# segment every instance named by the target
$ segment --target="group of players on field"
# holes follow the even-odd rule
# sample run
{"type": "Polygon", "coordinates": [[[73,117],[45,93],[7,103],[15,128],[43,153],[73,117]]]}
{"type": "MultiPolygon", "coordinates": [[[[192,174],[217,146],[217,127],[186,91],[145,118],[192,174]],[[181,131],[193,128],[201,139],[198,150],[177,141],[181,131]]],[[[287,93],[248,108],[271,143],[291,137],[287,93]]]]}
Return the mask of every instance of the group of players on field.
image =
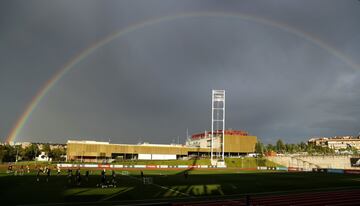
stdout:
{"type": "MultiPolygon", "coordinates": [[[[67,172],[67,179],[69,184],[74,183],[77,185],[81,185],[82,180],[84,175],[85,181],[88,182],[91,171],[87,170],[86,170],[84,174],[81,174],[81,172],[80,168],[79,168],[75,170],[75,174],[73,173],[73,169],[68,169],[67,172]]],[[[100,184],[97,184],[98,187],[116,187],[116,174],[114,170],[111,171],[111,178],[109,181],[106,175],[106,171],[104,168],[101,172],[100,184]]],[[[36,181],[40,183],[41,176],[46,176],[45,180],[48,182],[51,175],[52,170],[50,166],[35,166],[34,172],[35,170],[36,174],[36,181]]],[[[26,166],[22,165],[16,167],[13,165],[9,165],[7,169],[7,174],[16,175],[23,175],[26,173],[30,173],[30,168],[27,164],[26,166]]],[[[56,175],[58,176],[61,175],[61,168],[57,166],[53,168],[53,169],[57,171],[56,175]]]]}

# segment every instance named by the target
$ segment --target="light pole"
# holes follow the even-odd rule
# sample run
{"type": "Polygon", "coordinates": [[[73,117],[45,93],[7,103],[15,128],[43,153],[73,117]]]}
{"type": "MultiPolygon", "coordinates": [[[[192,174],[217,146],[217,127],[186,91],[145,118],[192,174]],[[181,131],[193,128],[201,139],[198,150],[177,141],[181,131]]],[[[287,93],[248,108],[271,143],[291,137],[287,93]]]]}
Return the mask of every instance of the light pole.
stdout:
{"type": "Polygon", "coordinates": [[[37,148],[35,146],[34,151],[34,155],[35,163],[37,161],[36,156],[37,152],[37,148]]]}
{"type": "Polygon", "coordinates": [[[17,164],[18,160],[18,147],[16,147],[16,159],[15,161],[17,164]]]}
{"type": "Polygon", "coordinates": [[[212,122],[211,127],[211,160],[213,160],[214,154],[213,156],[214,148],[214,135],[216,132],[217,136],[221,136],[222,137],[217,137],[218,141],[217,140],[218,146],[217,144],[218,152],[218,157],[219,155],[224,162],[224,152],[225,146],[224,148],[225,138],[225,90],[212,90],[212,106],[211,111],[212,115],[211,122],[212,122]]]}

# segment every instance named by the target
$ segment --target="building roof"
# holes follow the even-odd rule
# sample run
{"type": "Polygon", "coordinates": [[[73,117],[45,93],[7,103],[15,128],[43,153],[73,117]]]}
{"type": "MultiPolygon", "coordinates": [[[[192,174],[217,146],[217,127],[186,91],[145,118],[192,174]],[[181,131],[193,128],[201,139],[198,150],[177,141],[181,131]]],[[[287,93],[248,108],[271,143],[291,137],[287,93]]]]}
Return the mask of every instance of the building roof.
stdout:
{"type": "MultiPolygon", "coordinates": [[[[248,132],[241,130],[226,130],[224,131],[225,135],[234,135],[243,136],[247,136],[249,135],[248,132]]],[[[212,133],[210,130],[210,132],[206,132],[206,131],[202,133],[198,133],[191,136],[191,139],[200,139],[204,138],[212,133]]],[[[222,130],[216,130],[215,132],[214,130],[214,135],[218,134],[222,134],[222,130]]]]}

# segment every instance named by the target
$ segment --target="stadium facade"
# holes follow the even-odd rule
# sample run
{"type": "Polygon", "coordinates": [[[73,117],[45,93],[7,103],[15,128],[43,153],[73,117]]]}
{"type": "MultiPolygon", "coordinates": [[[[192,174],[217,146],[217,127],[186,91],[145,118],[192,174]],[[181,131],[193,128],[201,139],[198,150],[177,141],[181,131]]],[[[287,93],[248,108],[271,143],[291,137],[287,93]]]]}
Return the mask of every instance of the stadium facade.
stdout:
{"type": "MultiPolygon", "coordinates": [[[[211,131],[193,135],[188,139],[185,145],[175,144],[149,144],[147,143],[134,145],[130,144],[111,144],[108,142],[86,141],[79,141],[69,140],[67,143],[67,160],[72,161],[101,162],[105,160],[118,159],[162,160],[181,159],[195,157],[210,157],[211,149],[211,131]]],[[[255,145],[257,141],[257,136],[249,136],[247,132],[235,130],[225,130],[224,132],[220,131],[215,131],[213,136],[214,146],[214,155],[220,157],[222,150],[222,134],[225,133],[224,152],[225,157],[244,155],[255,152],[255,145]]]]}

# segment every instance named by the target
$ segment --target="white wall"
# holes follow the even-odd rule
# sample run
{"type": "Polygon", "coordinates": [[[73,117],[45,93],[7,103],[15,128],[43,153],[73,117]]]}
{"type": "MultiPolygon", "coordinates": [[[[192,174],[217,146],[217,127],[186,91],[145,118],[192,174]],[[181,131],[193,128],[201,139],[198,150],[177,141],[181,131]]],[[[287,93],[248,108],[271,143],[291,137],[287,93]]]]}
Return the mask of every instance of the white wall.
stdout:
{"type": "Polygon", "coordinates": [[[139,154],[138,157],[139,160],[177,160],[176,155],[170,154],[139,154]]]}
{"type": "Polygon", "coordinates": [[[289,167],[294,167],[313,168],[317,166],[318,166],[322,168],[328,168],[349,169],[354,169],[354,167],[351,167],[350,160],[350,156],[292,156],[294,157],[286,156],[278,156],[276,157],[267,157],[269,160],[277,163],[284,166],[289,167]]]}
{"type": "Polygon", "coordinates": [[[151,154],[138,154],[138,159],[141,160],[151,160],[152,158],[151,159],[151,154]]]}
{"type": "Polygon", "coordinates": [[[168,154],[152,154],[152,160],[176,160],[176,155],[168,154]]]}

